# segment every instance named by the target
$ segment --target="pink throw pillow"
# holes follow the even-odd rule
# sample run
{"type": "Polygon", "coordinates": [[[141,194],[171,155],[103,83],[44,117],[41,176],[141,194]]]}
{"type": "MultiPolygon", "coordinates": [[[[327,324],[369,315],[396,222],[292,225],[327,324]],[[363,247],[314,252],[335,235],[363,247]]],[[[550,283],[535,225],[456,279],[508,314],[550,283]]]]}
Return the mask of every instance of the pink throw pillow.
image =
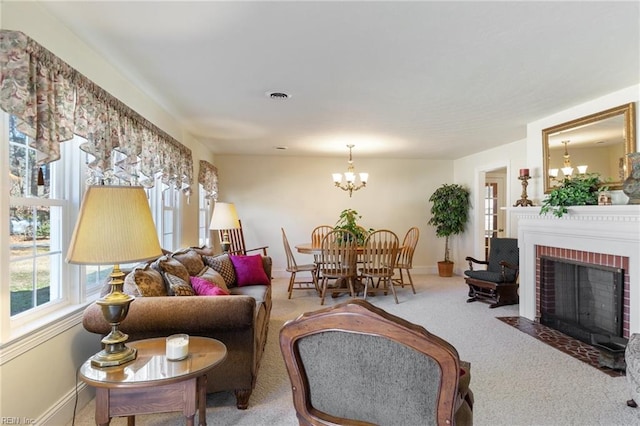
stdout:
{"type": "Polygon", "coordinates": [[[234,267],[236,274],[237,283],[238,287],[250,285],[270,285],[270,281],[264,269],[261,255],[257,254],[257,255],[244,256],[240,255],[231,255],[229,256],[234,267]]]}
{"type": "Polygon", "coordinates": [[[211,296],[224,295],[229,295],[229,292],[228,292],[205,279],[197,276],[190,277],[191,283],[196,295],[207,295],[211,296]]]}

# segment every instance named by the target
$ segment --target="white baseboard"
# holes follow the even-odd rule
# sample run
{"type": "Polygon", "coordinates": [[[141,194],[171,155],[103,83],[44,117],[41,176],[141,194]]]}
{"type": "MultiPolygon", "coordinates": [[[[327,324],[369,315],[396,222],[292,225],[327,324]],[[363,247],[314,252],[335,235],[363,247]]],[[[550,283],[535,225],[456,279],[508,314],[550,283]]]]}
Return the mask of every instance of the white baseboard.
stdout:
{"type": "Polygon", "coordinates": [[[84,383],[77,383],[77,404],[76,401],[76,388],[70,391],[47,411],[38,419],[36,419],[36,424],[44,426],[58,426],[71,424],[74,419],[74,406],[76,414],[89,403],[95,396],[95,390],[84,383]]]}

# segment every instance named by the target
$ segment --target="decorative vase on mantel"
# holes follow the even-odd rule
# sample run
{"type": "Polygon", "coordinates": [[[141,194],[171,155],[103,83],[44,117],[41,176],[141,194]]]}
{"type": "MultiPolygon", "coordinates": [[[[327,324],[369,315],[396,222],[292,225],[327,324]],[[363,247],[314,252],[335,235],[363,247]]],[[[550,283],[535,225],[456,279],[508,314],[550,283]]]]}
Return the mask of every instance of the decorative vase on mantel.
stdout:
{"type": "Polygon", "coordinates": [[[631,172],[623,183],[622,188],[623,192],[629,197],[628,204],[640,204],[640,151],[627,154],[631,164],[631,172]]]}

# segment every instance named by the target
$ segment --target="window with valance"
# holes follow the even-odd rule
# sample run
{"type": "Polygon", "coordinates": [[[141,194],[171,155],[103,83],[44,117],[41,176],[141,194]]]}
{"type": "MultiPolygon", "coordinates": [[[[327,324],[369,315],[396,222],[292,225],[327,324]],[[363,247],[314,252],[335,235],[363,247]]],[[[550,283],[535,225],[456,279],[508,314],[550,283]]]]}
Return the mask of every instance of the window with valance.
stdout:
{"type": "Polygon", "coordinates": [[[191,150],[157,127],[23,33],[18,31],[0,30],[0,108],[17,118],[17,128],[30,138],[30,146],[38,151],[38,164],[45,164],[60,159],[60,144],[73,138],[74,134],[87,139],[80,148],[91,155],[89,184],[108,183],[115,179],[152,188],[156,178],[189,194],[193,176],[193,163],[191,150]]]}
{"type": "Polygon", "coordinates": [[[217,201],[218,195],[218,172],[217,168],[210,163],[204,160],[200,160],[199,169],[199,173],[198,182],[201,184],[205,191],[204,199],[209,200],[217,201]]]}

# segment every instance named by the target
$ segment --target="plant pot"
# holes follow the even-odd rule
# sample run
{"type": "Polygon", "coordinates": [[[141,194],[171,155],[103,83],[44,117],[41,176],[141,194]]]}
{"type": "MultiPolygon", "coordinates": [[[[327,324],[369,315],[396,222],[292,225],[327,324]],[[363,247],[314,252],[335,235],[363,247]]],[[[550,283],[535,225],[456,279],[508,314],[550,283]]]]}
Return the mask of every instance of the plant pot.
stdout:
{"type": "Polygon", "coordinates": [[[442,277],[451,277],[453,276],[453,272],[454,262],[448,261],[439,261],[438,264],[438,268],[439,276],[442,277]]]}

